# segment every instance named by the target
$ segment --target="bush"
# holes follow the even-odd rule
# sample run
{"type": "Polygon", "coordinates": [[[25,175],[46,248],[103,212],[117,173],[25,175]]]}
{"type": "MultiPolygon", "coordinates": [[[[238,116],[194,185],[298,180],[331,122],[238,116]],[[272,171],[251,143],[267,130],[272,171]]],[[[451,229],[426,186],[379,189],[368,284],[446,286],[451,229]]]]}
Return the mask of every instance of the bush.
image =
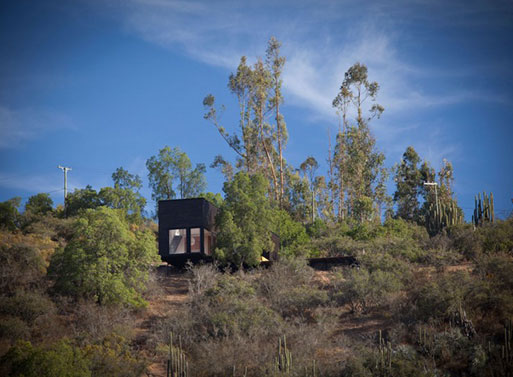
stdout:
{"type": "Polygon", "coordinates": [[[256,283],[259,293],[269,302],[272,309],[279,313],[284,317],[299,317],[303,319],[311,316],[311,310],[328,303],[328,296],[327,292],[317,288],[311,283],[314,275],[313,270],[307,266],[304,260],[283,260],[274,264],[270,269],[262,271],[256,283]]]}
{"type": "Polygon", "coordinates": [[[49,268],[49,274],[55,281],[54,289],[57,293],[70,296],[76,299],[83,298],[92,299],[101,305],[108,304],[118,304],[136,307],[141,307],[146,304],[141,295],[144,290],[150,265],[158,259],[154,235],[149,230],[141,230],[136,226],[132,227],[127,223],[123,212],[104,207],[94,210],[86,210],[76,221],[74,227],[74,236],[65,248],[59,250],[53,255],[49,268]]]}
{"type": "Polygon", "coordinates": [[[419,320],[426,322],[431,321],[437,322],[444,321],[448,321],[462,308],[467,308],[467,301],[472,285],[472,279],[468,272],[464,271],[458,271],[448,274],[440,273],[429,281],[417,286],[413,288],[411,299],[412,306],[411,307],[414,313],[414,317],[419,320]]]}
{"type": "Polygon", "coordinates": [[[18,292],[13,297],[0,297],[0,314],[19,318],[30,325],[41,315],[55,313],[55,306],[51,300],[39,293],[35,292],[18,292]]]}
{"type": "Polygon", "coordinates": [[[513,255],[513,217],[504,221],[498,221],[495,223],[486,226],[479,230],[484,233],[483,242],[483,251],[490,253],[505,252],[513,255]]]}
{"type": "Polygon", "coordinates": [[[0,321],[0,338],[9,340],[10,342],[14,342],[23,339],[27,340],[30,336],[30,329],[28,325],[24,321],[17,317],[9,316],[3,317],[0,321]]]}
{"type": "Polygon", "coordinates": [[[3,244],[0,244],[0,289],[3,294],[12,294],[18,289],[26,289],[33,288],[40,285],[45,274],[46,270],[44,259],[39,251],[35,247],[29,246],[24,244],[24,240],[12,240],[13,237],[4,237],[6,234],[0,234],[0,240],[3,244]]]}
{"type": "Polygon", "coordinates": [[[398,292],[402,287],[401,281],[394,273],[382,270],[378,270],[371,272],[364,268],[347,270],[344,274],[343,279],[335,287],[334,298],[342,304],[349,304],[352,312],[357,313],[365,312],[375,306],[381,306],[389,303],[392,295],[398,292]]]}
{"type": "Polygon", "coordinates": [[[20,377],[87,377],[91,376],[88,366],[88,361],[80,349],[71,345],[68,341],[64,340],[49,348],[37,347],[33,347],[30,342],[21,341],[11,348],[0,360],[0,374],[5,376],[20,377]]]}
{"type": "Polygon", "coordinates": [[[140,377],[146,368],[145,363],[134,355],[127,340],[119,335],[111,334],[104,338],[100,344],[87,345],[83,351],[84,356],[87,358],[92,377],[140,377]]]}

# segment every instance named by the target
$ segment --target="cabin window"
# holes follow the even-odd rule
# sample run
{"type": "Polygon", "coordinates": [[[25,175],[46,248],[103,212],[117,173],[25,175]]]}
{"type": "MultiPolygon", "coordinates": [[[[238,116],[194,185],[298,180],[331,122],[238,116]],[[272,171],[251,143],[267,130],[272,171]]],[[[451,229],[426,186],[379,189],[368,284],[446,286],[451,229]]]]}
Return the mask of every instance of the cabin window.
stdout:
{"type": "Polygon", "coordinates": [[[186,253],[187,249],[186,236],[186,229],[173,229],[169,231],[169,254],[179,254],[186,253]]]}
{"type": "Polygon", "coordinates": [[[205,229],[204,230],[204,251],[206,255],[211,255],[213,251],[214,243],[214,238],[213,233],[205,229]]]}
{"type": "Polygon", "coordinates": [[[191,228],[191,252],[196,253],[202,252],[201,251],[201,233],[200,228],[191,228]]]}

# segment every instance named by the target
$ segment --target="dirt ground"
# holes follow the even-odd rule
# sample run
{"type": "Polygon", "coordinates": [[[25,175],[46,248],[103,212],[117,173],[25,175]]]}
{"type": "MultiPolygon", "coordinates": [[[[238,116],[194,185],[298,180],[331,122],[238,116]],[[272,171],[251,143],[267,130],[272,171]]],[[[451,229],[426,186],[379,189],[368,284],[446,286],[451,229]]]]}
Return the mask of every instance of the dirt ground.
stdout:
{"type": "MultiPolygon", "coordinates": [[[[137,320],[136,325],[136,342],[144,349],[149,338],[152,337],[154,331],[153,324],[157,322],[161,319],[168,318],[182,306],[186,303],[187,298],[189,279],[189,275],[183,271],[179,271],[166,265],[162,265],[157,268],[157,274],[160,290],[150,297],[148,307],[137,320]]],[[[153,361],[148,368],[147,376],[152,377],[166,377],[166,360],[150,355],[146,349],[147,354],[153,361]]]]}

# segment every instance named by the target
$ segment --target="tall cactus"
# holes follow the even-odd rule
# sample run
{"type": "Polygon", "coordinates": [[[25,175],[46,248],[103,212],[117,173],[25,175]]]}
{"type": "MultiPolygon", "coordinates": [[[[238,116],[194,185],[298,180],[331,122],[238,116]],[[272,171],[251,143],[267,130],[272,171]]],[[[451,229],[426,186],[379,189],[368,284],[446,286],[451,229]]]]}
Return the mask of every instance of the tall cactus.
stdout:
{"type": "Polygon", "coordinates": [[[446,227],[464,223],[463,222],[463,217],[457,205],[455,200],[450,200],[450,202],[441,202],[438,197],[434,202],[429,202],[426,215],[426,226],[429,233],[433,235],[437,234],[446,227]]]}
{"type": "Polygon", "coordinates": [[[186,377],[189,375],[188,370],[188,363],[186,360],[185,353],[182,348],[181,338],[179,335],[178,342],[178,346],[173,346],[173,334],[170,332],[169,353],[167,364],[167,377],[186,377]]]}
{"type": "Polygon", "coordinates": [[[493,223],[495,219],[494,212],[494,206],[493,193],[490,193],[490,196],[487,196],[486,192],[483,192],[483,196],[481,198],[481,193],[475,196],[475,206],[474,213],[472,217],[472,221],[475,226],[481,226],[487,223],[493,223]]]}
{"type": "Polygon", "coordinates": [[[283,343],[281,338],[279,338],[278,347],[278,353],[275,364],[275,368],[277,372],[281,372],[287,375],[290,375],[292,363],[292,353],[288,350],[286,342],[286,338],[287,337],[283,336],[283,343]]]}

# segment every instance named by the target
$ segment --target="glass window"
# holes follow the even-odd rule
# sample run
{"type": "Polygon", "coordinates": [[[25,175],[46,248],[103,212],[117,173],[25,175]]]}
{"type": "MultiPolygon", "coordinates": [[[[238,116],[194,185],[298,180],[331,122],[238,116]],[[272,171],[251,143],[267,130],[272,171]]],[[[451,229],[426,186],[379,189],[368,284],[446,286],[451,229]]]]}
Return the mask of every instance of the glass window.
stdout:
{"type": "Polygon", "coordinates": [[[169,254],[177,254],[186,253],[187,248],[186,247],[187,243],[186,242],[186,229],[173,229],[169,231],[169,254]]]}
{"type": "Polygon", "coordinates": [[[200,228],[191,228],[191,252],[195,252],[197,253],[201,252],[201,240],[200,236],[201,232],[200,233],[200,228]]]}
{"type": "Polygon", "coordinates": [[[204,251],[206,255],[211,255],[213,251],[214,247],[214,234],[209,231],[205,229],[204,230],[204,251]]]}

